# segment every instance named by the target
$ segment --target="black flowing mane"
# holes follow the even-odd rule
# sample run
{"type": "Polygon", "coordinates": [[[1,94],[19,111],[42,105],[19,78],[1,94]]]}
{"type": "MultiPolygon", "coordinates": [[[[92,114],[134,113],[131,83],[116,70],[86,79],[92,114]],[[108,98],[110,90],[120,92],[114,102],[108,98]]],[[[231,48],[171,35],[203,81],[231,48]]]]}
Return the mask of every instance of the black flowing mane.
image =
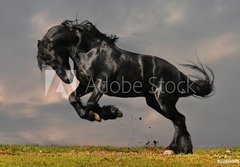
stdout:
{"type": "Polygon", "coordinates": [[[99,31],[95,25],[91,22],[87,20],[84,21],[80,23],[79,24],[77,20],[73,21],[69,20],[66,20],[62,22],[62,25],[64,25],[68,27],[72,30],[79,30],[85,37],[86,35],[88,39],[96,39],[103,40],[113,45],[115,45],[115,44],[119,38],[115,35],[108,35],[99,31]]]}

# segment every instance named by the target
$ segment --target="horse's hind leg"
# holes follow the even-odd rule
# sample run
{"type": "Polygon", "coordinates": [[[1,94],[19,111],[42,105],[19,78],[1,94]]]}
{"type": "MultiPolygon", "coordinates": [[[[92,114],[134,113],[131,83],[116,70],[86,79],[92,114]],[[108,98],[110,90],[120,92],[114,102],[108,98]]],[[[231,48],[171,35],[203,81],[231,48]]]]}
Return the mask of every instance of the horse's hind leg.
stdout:
{"type": "Polygon", "coordinates": [[[165,117],[171,120],[173,123],[175,129],[175,133],[173,139],[171,143],[165,150],[164,154],[171,154],[172,152],[177,153],[186,153],[184,154],[192,153],[192,145],[190,136],[187,130],[187,128],[185,122],[185,116],[178,112],[175,106],[177,99],[175,100],[166,97],[161,99],[156,97],[154,94],[152,94],[145,98],[148,105],[160,113],[165,117]]]}

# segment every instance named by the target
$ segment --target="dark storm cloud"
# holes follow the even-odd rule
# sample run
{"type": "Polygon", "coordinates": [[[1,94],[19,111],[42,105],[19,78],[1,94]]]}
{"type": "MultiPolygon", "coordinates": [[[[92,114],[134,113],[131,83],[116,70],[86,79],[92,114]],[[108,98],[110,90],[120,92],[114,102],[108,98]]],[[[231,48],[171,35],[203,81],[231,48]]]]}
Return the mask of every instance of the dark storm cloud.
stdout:
{"type": "Polygon", "coordinates": [[[43,36],[46,31],[46,27],[37,28],[37,21],[41,20],[43,25],[53,23],[57,24],[66,19],[75,19],[77,12],[79,18],[83,20],[88,19],[94,23],[103,32],[120,36],[120,40],[117,45],[125,49],[146,54],[151,54],[162,57],[174,63],[184,63],[185,59],[196,60],[196,50],[202,61],[208,64],[214,71],[216,75],[216,93],[213,97],[203,100],[192,98],[181,99],[177,109],[186,115],[188,127],[195,145],[200,146],[225,145],[239,145],[240,136],[234,129],[239,126],[238,120],[239,116],[238,104],[240,99],[238,90],[239,80],[239,63],[240,25],[239,19],[240,15],[240,1],[220,0],[210,1],[170,0],[155,0],[151,1],[141,0],[124,1],[114,0],[94,0],[78,1],[74,0],[68,1],[64,0],[38,1],[22,0],[24,1],[1,1],[0,10],[0,94],[0,143],[7,143],[72,144],[133,145],[142,144],[153,138],[160,141],[162,145],[167,145],[173,134],[173,128],[171,122],[167,120],[145,105],[145,100],[140,98],[131,100],[103,97],[101,104],[113,104],[119,107],[124,113],[124,117],[119,120],[96,123],[91,123],[84,120],[80,120],[74,110],[65,99],[47,103],[43,94],[44,89],[43,77],[37,67],[36,56],[36,41],[43,36]]]}

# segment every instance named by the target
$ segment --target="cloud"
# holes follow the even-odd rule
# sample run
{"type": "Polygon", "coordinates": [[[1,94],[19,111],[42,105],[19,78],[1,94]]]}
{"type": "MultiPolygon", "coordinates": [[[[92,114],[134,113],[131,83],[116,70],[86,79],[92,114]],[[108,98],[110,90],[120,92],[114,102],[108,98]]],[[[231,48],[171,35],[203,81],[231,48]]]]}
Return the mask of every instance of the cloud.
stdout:
{"type": "Polygon", "coordinates": [[[174,5],[171,3],[169,3],[166,7],[166,12],[165,16],[166,15],[164,19],[163,20],[164,23],[171,26],[172,25],[174,25],[179,24],[184,22],[185,16],[186,12],[185,14],[185,9],[183,7],[174,5]]]}
{"type": "Polygon", "coordinates": [[[47,143],[49,144],[54,143],[58,143],[58,142],[62,144],[67,140],[70,135],[68,132],[68,131],[63,130],[56,127],[49,127],[36,131],[38,132],[33,132],[23,131],[19,133],[19,136],[24,139],[27,143],[35,143],[42,144],[47,143]]]}
{"type": "Polygon", "coordinates": [[[238,34],[230,33],[227,33],[223,34],[218,35],[220,36],[204,39],[204,40],[200,42],[199,46],[196,46],[197,50],[200,54],[202,58],[203,58],[207,61],[216,61],[220,59],[228,57],[235,54],[240,53],[240,47],[239,49],[240,41],[240,37],[238,34]]]}
{"type": "Polygon", "coordinates": [[[136,34],[141,33],[146,33],[152,30],[158,23],[159,12],[155,11],[155,14],[150,14],[149,11],[143,8],[134,8],[134,10],[130,12],[126,20],[122,21],[122,22],[118,31],[118,35],[119,35],[124,38],[127,37],[129,38],[130,37],[136,34]]]}
{"type": "MultiPolygon", "coordinates": [[[[6,115],[10,118],[14,118],[18,117],[18,118],[24,115],[26,118],[31,118],[29,119],[33,118],[37,118],[38,117],[40,113],[38,112],[33,108],[31,108],[28,106],[27,108],[19,109],[15,112],[7,112],[6,115]]],[[[5,108],[7,107],[6,105],[5,108]]],[[[14,110],[16,110],[15,108],[14,110]]]]}
{"type": "Polygon", "coordinates": [[[57,20],[54,20],[51,16],[50,18],[49,11],[46,9],[45,9],[33,15],[30,21],[32,28],[32,37],[39,39],[41,39],[43,36],[47,31],[47,30],[56,25],[59,24],[57,20]]]}
{"type": "Polygon", "coordinates": [[[2,86],[0,82],[0,104],[3,103],[3,102],[5,98],[5,94],[4,90],[3,85],[2,86]]]}
{"type": "Polygon", "coordinates": [[[154,110],[154,112],[152,111],[147,111],[150,113],[147,114],[145,119],[146,121],[147,122],[152,123],[161,121],[160,120],[161,114],[154,110]]]}
{"type": "Polygon", "coordinates": [[[185,17],[185,11],[184,7],[177,5],[177,3],[170,2],[168,3],[163,3],[159,4],[154,2],[152,3],[148,3],[148,5],[143,7],[135,8],[134,8],[130,11],[129,12],[125,20],[121,22],[121,23],[118,29],[118,35],[119,35],[124,38],[129,37],[127,38],[134,36],[134,35],[138,35],[146,33],[150,33],[153,31],[159,30],[158,27],[161,26],[173,26],[184,23],[185,17]],[[160,10],[158,6],[158,5],[162,5],[163,6],[160,10]]]}
{"type": "MultiPolygon", "coordinates": [[[[52,88],[45,96],[44,91],[44,83],[42,80],[40,83],[35,85],[35,86],[28,88],[30,89],[24,92],[25,93],[21,92],[21,97],[15,95],[16,90],[14,91],[9,91],[9,86],[1,86],[0,89],[0,103],[8,105],[24,103],[31,105],[32,104],[42,104],[59,103],[67,99],[61,95],[63,94],[55,91],[57,90],[52,88]],[[8,92],[8,94],[4,93],[7,92],[8,92]]],[[[71,87],[65,85],[67,94],[70,94],[71,87]]],[[[60,83],[58,82],[53,82],[52,85],[53,88],[55,84],[56,83],[60,83]]],[[[28,111],[24,111],[22,112],[26,112],[28,111]]],[[[21,86],[24,87],[24,85],[21,86]]],[[[19,92],[19,90],[16,91],[19,92]]]]}

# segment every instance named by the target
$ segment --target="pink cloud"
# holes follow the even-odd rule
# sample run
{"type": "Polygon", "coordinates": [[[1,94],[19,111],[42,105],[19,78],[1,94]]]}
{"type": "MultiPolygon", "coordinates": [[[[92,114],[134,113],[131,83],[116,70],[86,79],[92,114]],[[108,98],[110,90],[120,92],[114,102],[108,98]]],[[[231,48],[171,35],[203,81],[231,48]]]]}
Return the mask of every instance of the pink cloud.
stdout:
{"type": "Polygon", "coordinates": [[[210,38],[204,40],[199,43],[199,47],[197,47],[197,50],[202,58],[209,61],[215,61],[232,55],[240,52],[239,46],[240,44],[240,37],[238,34],[228,33],[224,33],[226,34],[222,34],[216,37],[210,38]]]}

